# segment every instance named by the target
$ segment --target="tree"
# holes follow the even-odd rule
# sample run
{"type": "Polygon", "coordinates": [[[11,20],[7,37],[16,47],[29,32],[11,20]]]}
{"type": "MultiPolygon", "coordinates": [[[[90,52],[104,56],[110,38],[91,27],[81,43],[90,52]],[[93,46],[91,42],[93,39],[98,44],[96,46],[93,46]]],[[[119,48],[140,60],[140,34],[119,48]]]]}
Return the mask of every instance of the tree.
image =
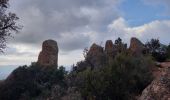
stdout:
{"type": "Polygon", "coordinates": [[[17,17],[15,13],[7,12],[7,8],[9,7],[8,0],[0,0],[0,52],[3,52],[3,50],[6,46],[7,38],[12,36],[11,35],[14,31],[14,33],[18,32],[21,28],[21,26],[17,25],[16,22],[19,18],[17,17]]]}
{"type": "Polygon", "coordinates": [[[127,48],[127,44],[123,43],[121,38],[119,36],[119,38],[115,40],[115,44],[116,48],[119,53],[124,52],[125,52],[127,48]]]}
{"type": "Polygon", "coordinates": [[[167,47],[167,51],[168,59],[170,59],[170,43],[167,47]]]}
{"type": "Polygon", "coordinates": [[[3,81],[3,84],[0,84],[0,100],[35,100],[36,97],[36,100],[48,100],[46,99],[52,96],[58,96],[64,95],[61,92],[66,92],[64,91],[64,86],[66,88],[65,76],[67,75],[67,72],[66,72],[64,67],[62,66],[57,69],[56,66],[50,66],[46,68],[44,68],[41,66],[37,64],[32,64],[34,65],[26,66],[28,65],[21,66],[14,70],[7,79],[3,81]],[[57,91],[58,94],[53,95],[55,94],[52,93],[56,91],[57,91]],[[53,88],[56,86],[58,86],[59,87],[57,88],[53,88]],[[39,97],[41,97],[44,99],[39,99],[39,97]],[[60,93],[58,89],[59,88],[61,91],[60,93]],[[52,90],[54,89],[54,91],[52,90]]]}
{"type": "Polygon", "coordinates": [[[152,39],[144,45],[146,46],[146,47],[149,54],[151,54],[155,59],[156,60],[161,62],[166,60],[167,56],[167,52],[166,48],[168,48],[166,46],[160,43],[159,39],[152,39]]]}
{"type": "Polygon", "coordinates": [[[147,48],[150,54],[151,53],[157,52],[160,47],[160,44],[159,39],[151,39],[150,41],[145,44],[145,45],[147,48]]]}

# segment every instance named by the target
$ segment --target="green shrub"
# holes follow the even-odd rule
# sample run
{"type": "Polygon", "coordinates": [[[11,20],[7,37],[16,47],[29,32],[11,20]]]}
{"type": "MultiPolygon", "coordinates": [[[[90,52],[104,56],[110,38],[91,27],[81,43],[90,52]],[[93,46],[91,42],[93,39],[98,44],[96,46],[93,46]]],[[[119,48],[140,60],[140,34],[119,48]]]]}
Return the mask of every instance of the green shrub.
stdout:
{"type": "Polygon", "coordinates": [[[138,95],[152,80],[152,75],[149,68],[150,68],[152,64],[152,59],[151,61],[149,57],[145,57],[135,58],[135,57],[124,54],[118,54],[111,65],[105,66],[101,69],[92,70],[90,69],[86,69],[85,71],[81,72],[78,73],[77,78],[80,80],[75,82],[77,82],[76,86],[77,85],[84,99],[91,100],[89,99],[102,100],[129,100],[133,99],[134,95],[138,95]]]}
{"type": "Polygon", "coordinates": [[[167,51],[168,59],[170,59],[170,43],[167,47],[167,51]]]}
{"type": "Polygon", "coordinates": [[[59,67],[59,69],[58,70],[56,66],[54,66],[43,68],[43,67],[36,64],[29,66],[22,66],[13,71],[9,77],[3,82],[5,84],[1,84],[0,89],[0,100],[18,100],[21,98],[24,100],[30,100],[30,98],[34,98],[38,96],[41,96],[42,94],[47,96],[50,95],[50,92],[46,92],[51,90],[52,86],[57,84],[62,87],[66,87],[66,84],[64,80],[66,74],[67,74],[64,68],[65,67],[59,67]]]}
{"type": "Polygon", "coordinates": [[[166,55],[168,55],[167,52],[167,46],[160,43],[161,42],[157,39],[152,39],[144,45],[146,46],[146,47],[149,54],[151,54],[154,58],[154,60],[161,62],[165,61],[166,60],[168,56],[166,55]]]}

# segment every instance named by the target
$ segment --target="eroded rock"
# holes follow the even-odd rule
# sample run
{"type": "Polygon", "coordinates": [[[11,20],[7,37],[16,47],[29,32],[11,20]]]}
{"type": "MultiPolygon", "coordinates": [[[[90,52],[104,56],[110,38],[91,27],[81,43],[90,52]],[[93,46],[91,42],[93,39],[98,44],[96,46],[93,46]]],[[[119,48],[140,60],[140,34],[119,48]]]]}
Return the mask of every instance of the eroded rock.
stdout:
{"type": "Polygon", "coordinates": [[[43,66],[58,66],[58,50],[59,52],[57,42],[53,40],[47,40],[45,41],[44,41],[42,46],[42,50],[39,55],[38,58],[38,64],[42,65],[43,66]]]}
{"type": "Polygon", "coordinates": [[[105,46],[105,51],[107,55],[112,57],[112,56],[116,55],[115,54],[114,46],[112,40],[107,40],[105,46]]]}
{"type": "Polygon", "coordinates": [[[89,52],[87,54],[86,60],[91,66],[92,67],[99,67],[103,65],[104,65],[105,61],[105,54],[103,49],[104,48],[94,43],[90,48],[89,52]]]}
{"type": "Polygon", "coordinates": [[[160,77],[157,78],[145,89],[144,90],[142,93],[142,94],[138,100],[170,100],[170,68],[165,68],[162,72],[160,77]]]}
{"type": "Polygon", "coordinates": [[[145,51],[145,46],[144,45],[141,41],[134,37],[132,39],[131,37],[130,45],[129,49],[131,54],[135,55],[139,55],[143,54],[144,49],[145,51]]]}

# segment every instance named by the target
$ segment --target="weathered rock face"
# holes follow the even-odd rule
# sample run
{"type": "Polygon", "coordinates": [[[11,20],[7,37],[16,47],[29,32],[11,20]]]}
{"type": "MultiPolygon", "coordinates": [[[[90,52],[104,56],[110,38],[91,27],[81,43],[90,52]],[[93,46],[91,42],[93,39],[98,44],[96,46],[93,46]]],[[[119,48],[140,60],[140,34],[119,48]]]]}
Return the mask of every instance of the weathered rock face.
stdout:
{"type": "Polygon", "coordinates": [[[162,71],[162,75],[154,80],[143,92],[141,96],[138,100],[170,100],[170,68],[165,68],[163,72],[162,71]]]}
{"type": "Polygon", "coordinates": [[[113,40],[107,40],[105,46],[105,50],[107,62],[110,64],[112,63],[115,56],[116,56],[117,52],[116,48],[112,41],[113,40]]]}
{"type": "Polygon", "coordinates": [[[145,49],[144,45],[141,41],[136,38],[132,37],[134,38],[131,38],[129,50],[130,50],[130,54],[131,53],[134,55],[141,55],[145,49]]]}
{"type": "Polygon", "coordinates": [[[115,52],[114,47],[112,40],[107,40],[105,46],[105,51],[108,56],[113,56],[115,52]]]}
{"type": "Polygon", "coordinates": [[[58,50],[59,52],[57,42],[53,40],[47,40],[45,41],[44,41],[42,46],[42,50],[39,55],[38,59],[38,63],[43,66],[54,66],[52,65],[58,66],[58,50]]]}
{"type": "Polygon", "coordinates": [[[104,48],[100,46],[95,44],[95,42],[90,48],[89,52],[87,54],[86,61],[92,65],[92,67],[99,67],[103,65],[105,60],[105,54],[103,49],[104,48]]]}

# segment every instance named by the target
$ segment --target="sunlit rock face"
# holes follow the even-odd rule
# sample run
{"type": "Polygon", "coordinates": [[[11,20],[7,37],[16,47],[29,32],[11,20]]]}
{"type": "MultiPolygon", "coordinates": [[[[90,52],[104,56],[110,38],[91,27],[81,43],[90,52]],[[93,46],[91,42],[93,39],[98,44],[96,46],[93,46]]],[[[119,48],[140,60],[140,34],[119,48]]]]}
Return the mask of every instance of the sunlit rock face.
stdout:
{"type": "Polygon", "coordinates": [[[144,90],[142,93],[142,94],[138,100],[170,100],[170,68],[165,68],[162,72],[160,77],[157,78],[145,89],[144,90]]]}
{"type": "Polygon", "coordinates": [[[131,54],[136,55],[141,55],[145,49],[144,45],[141,41],[134,37],[132,37],[130,42],[130,46],[129,49],[131,54]]]}
{"type": "Polygon", "coordinates": [[[43,66],[58,66],[58,50],[59,52],[57,42],[53,40],[47,40],[45,41],[44,41],[42,46],[42,50],[39,55],[38,58],[38,64],[42,65],[43,66]]]}

